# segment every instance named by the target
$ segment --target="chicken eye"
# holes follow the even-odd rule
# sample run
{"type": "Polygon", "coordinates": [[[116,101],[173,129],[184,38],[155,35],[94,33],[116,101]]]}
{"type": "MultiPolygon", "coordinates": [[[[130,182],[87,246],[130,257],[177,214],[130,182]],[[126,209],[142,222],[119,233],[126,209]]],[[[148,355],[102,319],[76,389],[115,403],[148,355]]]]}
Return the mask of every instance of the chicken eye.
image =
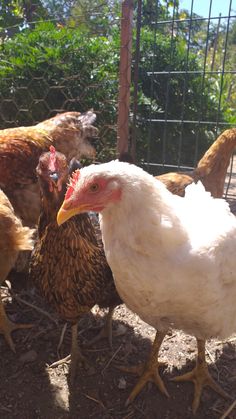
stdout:
{"type": "Polygon", "coordinates": [[[92,184],[89,188],[90,192],[94,192],[98,191],[99,187],[100,186],[96,183],[92,184]]]}

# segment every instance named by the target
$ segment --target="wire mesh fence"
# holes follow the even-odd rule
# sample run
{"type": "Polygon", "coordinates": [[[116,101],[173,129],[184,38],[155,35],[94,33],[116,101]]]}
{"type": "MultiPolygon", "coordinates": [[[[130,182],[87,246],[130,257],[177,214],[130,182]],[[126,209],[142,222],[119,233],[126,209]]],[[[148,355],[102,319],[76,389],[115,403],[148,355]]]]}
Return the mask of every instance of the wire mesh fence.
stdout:
{"type": "Polygon", "coordinates": [[[218,0],[205,1],[203,11],[196,0],[167,1],[169,0],[107,1],[97,0],[92,3],[86,0],[20,1],[18,11],[11,9],[12,1],[4,0],[0,4],[0,128],[34,124],[58,113],[69,110],[84,111],[90,108],[95,110],[101,139],[97,144],[99,162],[116,156],[118,151],[131,150],[136,161],[152,173],[158,174],[166,171],[192,169],[208,147],[224,129],[236,125],[235,105],[236,65],[236,4],[235,0],[226,0],[220,10],[218,0]],[[123,7],[127,14],[122,14],[123,7]]]}
{"type": "Polygon", "coordinates": [[[139,29],[141,33],[138,86],[139,92],[139,99],[135,117],[137,122],[135,137],[137,159],[152,173],[157,174],[170,171],[191,170],[211,144],[224,129],[235,126],[235,95],[236,79],[235,42],[236,13],[234,9],[236,5],[232,0],[226,1],[221,9],[224,13],[218,13],[219,2],[212,0],[205,3],[202,11],[198,5],[204,3],[192,0],[180,2],[143,2],[139,29]]]}
{"type": "MultiPolygon", "coordinates": [[[[105,158],[113,157],[116,151],[117,121],[117,100],[120,45],[119,37],[120,33],[120,5],[112,2],[95,1],[92,6],[90,2],[70,1],[24,2],[17,16],[10,16],[17,22],[10,26],[7,21],[0,21],[0,128],[4,128],[34,124],[55,115],[59,112],[75,110],[83,112],[93,107],[97,115],[97,123],[100,133],[100,140],[97,144],[99,161],[105,158]]],[[[0,6],[0,15],[4,13],[4,1],[0,6]]]]}
{"type": "MultiPolygon", "coordinates": [[[[198,148],[199,138],[203,129],[215,134],[220,130],[232,124],[231,119],[222,112],[228,107],[233,115],[235,111],[234,103],[235,75],[235,59],[229,59],[229,37],[231,25],[236,16],[232,14],[231,7],[232,1],[229,1],[229,16],[211,16],[211,1],[209,5],[208,17],[201,18],[193,12],[193,0],[190,11],[179,12],[178,8],[172,7],[172,17],[164,20],[159,11],[157,1],[152,12],[154,18],[152,22],[153,54],[147,74],[149,84],[151,103],[149,107],[149,129],[154,131],[161,127],[162,139],[161,153],[157,153],[162,164],[173,164],[179,166],[183,164],[195,165],[198,158],[198,148]],[[195,145],[193,153],[185,159],[183,155],[182,145],[185,141],[186,131],[193,132],[195,145]],[[177,136],[178,152],[172,162],[168,160],[168,139],[171,135],[173,142],[177,136]],[[164,36],[169,45],[168,56],[164,57],[160,48],[164,36]],[[177,135],[173,135],[173,126],[176,127],[177,135]],[[178,89],[173,91],[173,87],[177,85],[178,89]]],[[[148,160],[152,160],[154,154],[149,151],[148,160]]],[[[149,149],[153,146],[149,143],[149,149]]]]}

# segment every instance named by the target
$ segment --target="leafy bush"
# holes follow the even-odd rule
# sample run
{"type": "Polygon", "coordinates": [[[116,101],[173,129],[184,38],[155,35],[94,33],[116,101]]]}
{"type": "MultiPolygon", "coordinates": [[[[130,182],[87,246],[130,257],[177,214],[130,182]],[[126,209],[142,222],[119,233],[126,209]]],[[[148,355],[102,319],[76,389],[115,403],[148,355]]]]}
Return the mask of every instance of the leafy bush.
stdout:
{"type": "Polygon", "coordinates": [[[2,127],[11,125],[29,125],[53,115],[61,110],[73,110],[84,111],[93,107],[98,116],[98,124],[101,129],[101,137],[106,136],[101,147],[100,159],[114,154],[116,146],[116,134],[114,127],[116,123],[117,105],[119,50],[119,39],[116,35],[111,39],[103,37],[87,37],[78,29],[58,28],[50,23],[38,24],[34,30],[27,29],[13,38],[6,41],[0,48],[0,64],[1,122],[2,127]]]}
{"type": "MultiPolygon", "coordinates": [[[[196,54],[190,51],[187,55],[187,45],[185,40],[177,36],[172,38],[160,33],[154,34],[148,30],[144,29],[141,34],[141,54],[139,83],[140,89],[138,120],[138,140],[137,138],[139,160],[143,159],[155,163],[167,163],[171,165],[193,165],[205,149],[209,146],[216,134],[209,125],[207,121],[215,121],[218,110],[217,90],[210,80],[195,72],[201,71],[201,64],[196,54]],[[173,122],[146,122],[150,120],[189,121],[185,123],[173,122]],[[195,121],[204,121],[200,125],[195,121]]],[[[221,111],[219,119],[224,122],[224,116],[221,111]]]]}
{"type": "MultiPolygon", "coordinates": [[[[0,121],[1,127],[20,125],[29,125],[49,117],[62,110],[73,110],[84,111],[92,107],[98,115],[97,122],[100,129],[101,141],[97,143],[99,161],[103,161],[114,157],[116,153],[116,131],[118,92],[119,52],[119,35],[116,29],[112,31],[112,36],[89,36],[78,28],[58,27],[52,23],[36,24],[35,29],[26,29],[0,45],[0,92],[1,98],[0,121]]],[[[186,75],[186,70],[202,70],[196,53],[190,51],[187,55],[186,39],[178,36],[172,38],[165,33],[155,33],[144,26],[141,36],[141,55],[139,77],[139,90],[137,124],[137,145],[138,161],[146,160],[154,163],[183,164],[193,164],[212,141],[215,135],[209,128],[207,121],[214,121],[218,110],[217,91],[215,84],[199,75],[186,75]],[[149,122],[150,119],[200,121],[206,121],[205,125],[201,124],[149,122]],[[181,74],[169,74],[170,71],[181,71],[181,74]],[[151,76],[152,71],[165,73],[151,76]]],[[[220,119],[224,121],[224,114],[219,114],[220,119]]]]}

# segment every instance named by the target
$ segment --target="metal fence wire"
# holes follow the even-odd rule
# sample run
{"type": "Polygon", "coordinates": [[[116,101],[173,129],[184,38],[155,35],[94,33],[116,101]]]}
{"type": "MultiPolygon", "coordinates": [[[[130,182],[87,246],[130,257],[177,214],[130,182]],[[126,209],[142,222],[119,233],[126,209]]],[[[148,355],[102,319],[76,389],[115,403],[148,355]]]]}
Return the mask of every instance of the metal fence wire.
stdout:
{"type": "MultiPolygon", "coordinates": [[[[215,14],[219,2],[215,0],[205,1],[204,16],[198,13],[200,2],[190,0],[182,2],[177,1],[165,3],[161,1],[149,2],[143,1],[140,16],[136,15],[137,23],[136,34],[141,33],[140,40],[135,49],[139,48],[138,70],[139,76],[134,88],[140,92],[132,105],[133,112],[132,117],[135,121],[135,129],[131,137],[131,148],[138,159],[150,173],[158,174],[170,171],[191,170],[195,167],[198,161],[211,144],[224,129],[235,126],[236,122],[235,113],[236,62],[235,57],[236,46],[235,42],[236,16],[235,10],[236,4],[231,0],[225,1],[223,9],[224,13],[215,14]]],[[[230,169],[230,181],[234,176],[232,162],[230,169]]]]}
{"type": "Polygon", "coordinates": [[[120,22],[121,8],[119,3],[111,1],[105,2],[99,0],[95,2],[71,0],[35,2],[30,1],[17,3],[23,3],[23,9],[19,10],[17,16],[11,15],[5,22],[2,17],[4,13],[8,17],[10,6],[8,0],[0,4],[0,129],[24,125],[31,125],[51,117],[60,112],[73,110],[82,112],[93,108],[97,116],[96,124],[99,128],[100,138],[96,145],[99,161],[110,158],[116,154],[118,78],[120,51],[120,22]]]}
{"type": "MultiPolygon", "coordinates": [[[[84,111],[94,107],[101,139],[97,144],[99,162],[115,157],[118,152],[130,150],[136,162],[155,174],[166,172],[192,169],[210,145],[225,128],[236,126],[236,0],[225,0],[219,14],[219,0],[204,1],[204,10],[199,9],[200,2],[196,0],[132,0],[102,2],[97,0],[92,3],[87,0],[20,2],[23,6],[17,15],[9,15],[11,1],[5,0],[0,3],[0,128],[34,124],[58,113],[69,110],[84,111]]],[[[233,162],[230,177],[234,177],[233,162]]]]}

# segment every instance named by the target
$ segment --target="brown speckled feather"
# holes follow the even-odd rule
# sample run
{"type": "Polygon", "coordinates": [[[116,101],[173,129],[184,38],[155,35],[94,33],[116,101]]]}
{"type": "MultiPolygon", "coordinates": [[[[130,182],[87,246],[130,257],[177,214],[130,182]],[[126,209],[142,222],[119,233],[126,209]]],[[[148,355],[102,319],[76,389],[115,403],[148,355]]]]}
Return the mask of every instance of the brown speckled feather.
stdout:
{"type": "Polygon", "coordinates": [[[104,252],[98,244],[95,236],[92,230],[93,228],[87,215],[81,215],[72,218],[72,219],[59,228],[55,222],[50,223],[46,228],[40,240],[36,245],[32,258],[31,269],[31,277],[38,286],[50,304],[52,304],[62,318],[67,321],[76,322],[83,313],[88,311],[96,304],[106,307],[120,302],[116,295],[112,274],[105,258],[104,252]]]}
{"type": "MultiPolygon", "coordinates": [[[[78,319],[83,313],[88,312],[96,303],[101,307],[111,307],[120,304],[121,301],[116,291],[111,270],[106,260],[105,255],[99,234],[98,224],[94,229],[92,220],[87,213],[75,216],[59,227],[56,222],[56,214],[63,200],[65,190],[62,189],[61,193],[50,193],[47,188],[47,184],[41,177],[40,181],[42,194],[43,194],[42,205],[39,227],[39,238],[32,254],[30,270],[30,274],[31,278],[40,289],[42,293],[47,300],[64,320],[76,323],[78,319]]],[[[67,180],[67,176],[64,182],[64,188],[67,180]]]]}
{"type": "Polygon", "coordinates": [[[25,225],[34,226],[37,222],[39,215],[40,194],[35,171],[39,158],[43,151],[48,151],[50,145],[52,144],[60,151],[65,154],[69,161],[73,156],[81,157],[81,155],[92,157],[96,156],[95,149],[87,139],[98,135],[98,129],[91,124],[96,120],[96,116],[92,111],[88,111],[82,114],[79,112],[65,112],[48,119],[33,126],[25,127],[17,127],[0,130],[0,186],[10,200],[15,210],[25,225]]]}

